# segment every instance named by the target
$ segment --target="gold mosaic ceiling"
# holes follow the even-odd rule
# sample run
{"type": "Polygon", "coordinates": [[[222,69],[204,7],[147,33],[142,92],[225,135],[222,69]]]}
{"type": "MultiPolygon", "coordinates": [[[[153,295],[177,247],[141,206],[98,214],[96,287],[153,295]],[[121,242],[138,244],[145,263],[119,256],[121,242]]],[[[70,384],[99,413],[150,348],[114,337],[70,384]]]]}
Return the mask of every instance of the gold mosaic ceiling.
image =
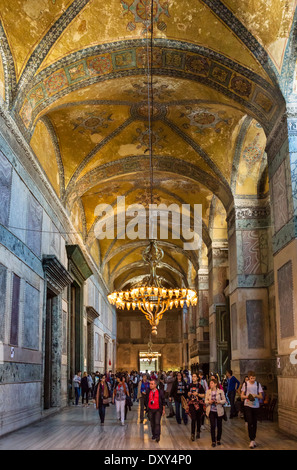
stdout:
{"type": "MultiPolygon", "coordinates": [[[[118,196],[125,195],[127,204],[149,202],[148,111],[148,48],[151,33],[150,21],[146,21],[152,0],[0,0],[1,35],[0,82],[0,95],[37,157],[43,170],[62,202],[68,209],[72,220],[111,287],[120,287],[144,275],[145,270],[141,256],[146,241],[108,240],[97,241],[94,236],[95,208],[101,202],[114,205],[118,196]]],[[[283,104],[278,82],[295,10],[297,0],[255,0],[238,2],[234,0],[154,0],[151,61],[154,106],[152,123],[154,178],[154,203],[203,204],[203,239],[207,245],[212,238],[222,240],[226,238],[226,223],[223,215],[235,196],[246,197],[259,195],[259,183],[266,175],[265,135],[272,127],[283,104]],[[210,208],[214,197],[219,201],[217,213],[211,214],[210,208]],[[211,234],[208,228],[213,216],[211,234]]],[[[171,239],[162,243],[165,254],[159,273],[169,285],[192,283],[199,265],[204,262],[199,252],[184,252],[181,241],[171,239]]],[[[265,193],[268,188],[265,180],[261,187],[265,193]]]]}

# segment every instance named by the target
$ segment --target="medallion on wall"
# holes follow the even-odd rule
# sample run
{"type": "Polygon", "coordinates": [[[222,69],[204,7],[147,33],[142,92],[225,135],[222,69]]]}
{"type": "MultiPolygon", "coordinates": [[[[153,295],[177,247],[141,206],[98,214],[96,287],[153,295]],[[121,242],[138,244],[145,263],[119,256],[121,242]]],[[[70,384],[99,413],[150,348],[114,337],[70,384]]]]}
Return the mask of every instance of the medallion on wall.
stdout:
{"type": "Polygon", "coordinates": [[[159,0],[135,0],[129,5],[128,1],[120,0],[124,10],[123,14],[132,13],[134,17],[134,22],[130,21],[127,25],[127,31],[133,31],[136,27],[136,23],[142,23],[143,27],[142,34],[146,34],[146,33],[151,31],[151,26],[154,22],[160,31],[164,31],[168,28],[164,21],[160,21],[160,16],[165,15],[169,18],[168,3],[167,1],[162,2],[159,0]]]}

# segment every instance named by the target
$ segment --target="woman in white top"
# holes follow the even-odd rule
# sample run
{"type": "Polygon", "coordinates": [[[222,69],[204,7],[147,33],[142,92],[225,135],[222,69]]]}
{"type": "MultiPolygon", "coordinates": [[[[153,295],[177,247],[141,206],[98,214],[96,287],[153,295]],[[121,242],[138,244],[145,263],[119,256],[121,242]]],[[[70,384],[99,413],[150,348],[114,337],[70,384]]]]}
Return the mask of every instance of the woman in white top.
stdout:
{"type": "Polygon", "coordinates": [[[254,371],[249,371],[247,375],[248,375],[248,379],[242,387],[241,392],[241,397],[244,402],[245,416],[248,423],[248,430],[250,441],[249,447],[252,448],[256,447],[256,442],[255,442],[257,427],[257,420],[258,410],[260,406],[259,399],[263,399],[263,390],[260,384],[256,380],[256,376],[254,371]]]}
{"type": "Polygon", "coordinates": [[[216,379],[211,379],[209,383],[209,388],[206,392],[205,400],[206,408],[206,415],[210,420],[211,429],[212,447],[215,447],[217,443],[217,445],[221,445],[222,427],[222,422],[224,414],[224,408],[223,406],[226,402],[224,391],[218,388],[218,383],[216,379]],[[215,436],[215,432],[217,426],[217,439],[215,436]]]}

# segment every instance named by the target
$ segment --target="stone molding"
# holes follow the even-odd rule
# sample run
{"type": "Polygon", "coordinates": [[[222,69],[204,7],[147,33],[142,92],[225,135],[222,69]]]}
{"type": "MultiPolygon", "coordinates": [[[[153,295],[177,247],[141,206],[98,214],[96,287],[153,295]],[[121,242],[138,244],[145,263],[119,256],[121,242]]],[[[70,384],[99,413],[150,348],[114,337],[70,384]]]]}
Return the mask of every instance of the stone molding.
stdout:
{"type": "Polygon", "coordinates": [[[61,294],[65,287],[66,287],[73,282],[73,278],[70,274],[60,262],[55,255],[43,255],[43,268],[45,273],[45,277],[47,281],[47,283],[56,295],[61,294]]]}
{"type": "Polygon", "coordinates": [[[96,311],[94,307],[90,306],[86,306],[87,318],[88,321],[92,323],[93,323],[96,318],[99,318],[100,314],[96,311]]]}

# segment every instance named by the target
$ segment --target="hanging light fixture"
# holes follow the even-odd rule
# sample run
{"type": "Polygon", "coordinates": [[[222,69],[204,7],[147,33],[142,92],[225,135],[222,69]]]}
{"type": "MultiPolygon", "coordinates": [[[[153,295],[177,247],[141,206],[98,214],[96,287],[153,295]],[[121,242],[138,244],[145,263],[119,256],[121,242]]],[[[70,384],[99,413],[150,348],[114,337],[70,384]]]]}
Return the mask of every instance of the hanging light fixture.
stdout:
{"type": "MultiPolygon", "coordinates": [[[[148,247],[143,251],[143,260],[150,265],[150,277],[148,283],[135,287],[125,291],[116,291],[108,295],[108,301],[118,309],[134,310],[137,308],[144,314],[152,327],[152,334],[157,336],[157,327],[164,314],[168,309],[177,308],[183,308],[185,304],[189,307],[197,305],[197,294],[194,290],[186,288],[166,288],[161,285],[161,282],[156,273],[157,264],[162,260],[164,253],[155,240],[150,240],[148,247]]],[[[153,86],[152,75],[153,53],[153,25],[154,17],[153,6],[154,2],[152,0],[150,15],[151,24],[150,33],[150,39],[147,35],[147,56],[148,78],[148,99],[147,103],[148,113],[148,128],[149,144],[148,148],[150,165],[150,196],[151,204],[153,204],[153,152],[151,123],[153,115],[153,86]]]]}
{"type": "Polygon", "coordinates": [[[108,301],[119,309],[135,310],[137,307],[144,314],[152,327],[152,334],[157,336],[157,327],[165,311],[174,308],[183,308],[185,304],[188,307],[197,305],[198,298],[194,290],[186,288],[166,288],[162,286],[159,278],[156,273],[157,264],[160,262],[164,255],[163,250],[157,246],[157,242],[153,240],[143,253],[143,258],[150,266],[150,278],[147,284],[144,284],[139,287],[134,287],[125,291],[116,291],[108,295],[108,301]]]}
{"type": "Polygon", "coordinates": [[[158,359],[161,355],[161,353],[155,352],[153,350],[153,344],[150,337],[148,344],[148,351],[146,352],[140,352],[139,357],[140,355],[140,360],[145,361],[146,361],[150,364],[149,365],[151,364],[153,360],[158,359]]]}

